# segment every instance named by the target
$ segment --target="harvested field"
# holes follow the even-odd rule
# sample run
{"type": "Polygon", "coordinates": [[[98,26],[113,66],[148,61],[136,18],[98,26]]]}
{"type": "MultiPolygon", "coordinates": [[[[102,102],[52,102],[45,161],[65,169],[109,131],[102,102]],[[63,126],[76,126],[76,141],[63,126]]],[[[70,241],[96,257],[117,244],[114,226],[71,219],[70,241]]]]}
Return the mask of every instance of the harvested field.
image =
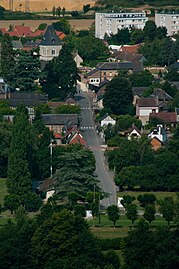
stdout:
{"type": "MultiPolygon", "coordinates": [[[[53,24],[51,23],[59,20],[7,20],[4,21],[0,21],[0,28],[4,28],[9,29],[9,25],[15,26],[16,25],[22,25],[22,24],[26,26],[30,26],[30,27],[32,31],[36,30],[41,23],[53,24]]],[[[94,21],[93,19],[85,20],[81,19],[83,20],[69,20],[70,25],[71,25],[73,30],[76,31],[81,30],[85,30],[89,29],[94,21]]]]}
{"type": "MultiPolygon", "coordinates": [[[[60,6],[61,8],[64,7],[65,7],[66,10],[82,10],[83,6],[87,4],[90,4],[92,7],[95,3],[95,1],[93,0],[51,0],[29,0],[30,7],[30,11],[44,11],[46,10],[51,11],[54,5],[56,7],[60,6]]],[[[25,0],[20,0],[16,1],[14,0],[14,10],[18,10],[25,11],[25,0]]],[[[9,0],[0,0],[0,6],[2,6],[6,8],[7,10],[9,7],[9,0]]]]}

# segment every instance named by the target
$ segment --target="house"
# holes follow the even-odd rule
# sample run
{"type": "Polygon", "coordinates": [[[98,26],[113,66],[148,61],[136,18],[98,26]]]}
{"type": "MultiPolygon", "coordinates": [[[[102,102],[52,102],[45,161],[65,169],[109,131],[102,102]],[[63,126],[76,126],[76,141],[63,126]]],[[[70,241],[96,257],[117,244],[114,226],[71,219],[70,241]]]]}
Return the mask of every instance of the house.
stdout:
{"type": "Polygon", "coordinates": [[[49,25],[46,30],[42,40],[39,45],[39,50],[40,60],[46,62],[52,60],[53,58],[58,56],[60,51],[62,47],[62,42],[57,35],[52,25],[49,25]]]}
{"type": "Polygon", "coordinates": [[[11,108],[15,109],[21,104],[25,105],[28,109],[29,115],[34,115],[34,108],[42,104],[46,104],[48,100],[48,95],[44,95],[35,93],[15,92],[14,93],[10,93],[6,94],[6,98],[4,99],[8,99],[11,108]]]}
{"type": "Polygon", "coordinates": [[[175,108],[175,111],[177,115],[177,124],[179,121],[179,108],[175,108]]]}
{"type": "Polygon", "coordinates": [[[157,119],[162,121],[160,122],[166,126],[168,126],[175,127],[177,123],[177,113],[175,112],[166,112],[162,111],[164,112],[160,112],[156,113],[158,112],[152,113],[150,115],[150,121],[152,117],[153,118],[157,118],[157,119]]]}
{"type": "Polygon", "coordinates": [[[52,197],[55,192],[54,186],[55,184],[55,179],[53,178],[46,178],[48,179],[44,179],[43,182],[42,180],[39,186],[39,192],[47,194],[46,195],[46,196],[44,200],[45,204],[47,202],[50,197],[52,197]]]}
{"type": "Polygon", "coordinates": [[[124,133],[128,140],[131,140],[135,138],[140,138],[141,136],[141,131],[134,125],[136,124],[132,124],[132,127],[130,128],[126,131],[124,133]]]}
{"type": "Polygon", "coordinates": [[[167,138],[167,133],[165,129],[164,130],[163,125],[159,124],[160,125],[156,125],[158,126],[148,134],[148,138],[153,139],[154,137],[156,138],[164,144],[165,142],[166,144],[167,138]]]}
{"type": "Polygon", "coordinates": [[[73,132],[68,136],[67,143],[70,144],[75,144],[86,145],[86,142],[83,137],[79,130],[78,130],[74,132],[73,132]]]}
{"type": "Polygon", "coordinates": [[[117,75],[119,70],[127,70],[132,73],[135,72],[139,72],[143,70],[143,66],[142,63],[138,62],[106,62],[102,63],[99,63],[96,68],[92,70],[84,76],[86,77],[89,84],[93,84],[97,86],[101,83],[106,80],[108,80],[110,81],[113,77],[117,75]]]}
{"type": "Polygon", "coordinates": [[[151,97],[155,97],[158,98],[159,104],[159,110],[162,111],[167,111],[169,107],[169,105],[173,98],[163,90],[159,88],[158,88],[154,89],[154,90],[151,96],[151,97]]]}
{"type": "Polygon", "coordinates": [[[83,59],[81,57],[78,53],[77,51],[74,56],[74,60],[77,66],[77,68],[80,68],[81,67],[83,63],[83,59]]]}
{"type": "Polygon", "coordinates": [[[3,78],[0,78],[0,99],[5,99],[8,92],[9,94],[10,91],[10,87],[5,83],[3,78]]]}
{"type": "Polygon", "coordinates": [[[117,120],[114,120],[107,112],[101,119],[101,127],[106,126],[109,124],[114,125],[115,125],[116,121],[117,120]]]}
{"type": "Polygon", "coordinates": [[[136,116],[142,121],[142,125],[146,125],[149,121],[149,117],[151,113],[157,113],[159,112],[159,108],[158,99],[156,98],[146,98],[142,97],[138,99],[137,98],[136,105],[136,116]]]}
{"type": "Polygon", "coordinates": [[[59,134],[62,134],[63,127],[65,126],[69,127],[72,126],[78,126],[78,115],[76,114],[44,114],[43,113],[42,118],[44,122],[45,126],[49,128],[49,130],[59,134]]]}
{"type": "Polygon", "coordinates": [[[137,44],[133,45],[123,45],[120,47],[120,51],[130,53],[138,53],[141,46],[141,44],[137,44]]]}
{"type": "Polygon", "coordinates": [[[23,47],[22,42],[19,40],[12,40],[12,45],[14,50],[22,49],[23,47]]]}
{"type": "Polygon", "coordinates": [[[61,145],[62,143],[62,135],[58,133],[53,132],[55,133],[53,133],[55,141],[57,145],[61,145]]]}
{"type": "Polygon", "coordinates": [[[20,26],[15,26],[13,30],[18,33],[18,36],[21,37],[30,37],[32,33],[32,32],[29,26],[19,25],[20,26]]]}
{"type": "Polygon", "coordinates": [[[108,59],[116,62],[122,62],[120,61],[128,62],[126,61],[133,62],[141,62],[143,64],[146,59],[142,54],[136,53],[131,53],[124,51],[116,51],[111,55],[112,56],[108,59]]]}
{"type": "Polygon", "coordinates": [[[144,92],[149,88],[147,87],[132,87],[133,97],[133,105],[136,106],[137,99],[138,99],[143,96],[144,92]]]}
{"type": "Polygon", "coordinates": [[[150,143],[152,147],[152,149],[156,151],[156,150],[160,149],[163,145],[162,141],[160,141],[157,137],[153,137],[150,141],[150,143]]]}

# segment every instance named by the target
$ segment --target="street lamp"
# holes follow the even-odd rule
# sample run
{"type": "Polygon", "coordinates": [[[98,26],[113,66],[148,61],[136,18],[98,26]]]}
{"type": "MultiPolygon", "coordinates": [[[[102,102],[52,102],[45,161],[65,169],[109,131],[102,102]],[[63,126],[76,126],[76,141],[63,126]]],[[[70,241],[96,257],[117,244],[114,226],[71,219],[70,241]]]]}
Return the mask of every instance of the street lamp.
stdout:
{"type": "Polygon", "coordinates": [[[52,148],[53,139],[51,137],[50,144],[50,176],[52,179],[53,170],[52,157],[53,157],[52,153],[53,155],[52,148]]]}

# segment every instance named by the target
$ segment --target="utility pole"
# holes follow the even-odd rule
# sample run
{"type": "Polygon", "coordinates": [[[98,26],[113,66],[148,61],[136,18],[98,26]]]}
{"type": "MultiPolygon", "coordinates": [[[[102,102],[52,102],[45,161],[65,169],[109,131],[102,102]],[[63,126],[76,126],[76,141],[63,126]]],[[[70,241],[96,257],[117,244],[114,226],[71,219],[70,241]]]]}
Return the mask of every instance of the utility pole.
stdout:
{"type": "Polygon", "coordinates": [[[25,12],[29,12],[30,10],[30,5],[29,0],[26,0],[25,5],[25,12]]]}
{"type": "Polygon", "coordinates": [[[13,11],[13,0],[9,0],[9,10],[13,11]]]}

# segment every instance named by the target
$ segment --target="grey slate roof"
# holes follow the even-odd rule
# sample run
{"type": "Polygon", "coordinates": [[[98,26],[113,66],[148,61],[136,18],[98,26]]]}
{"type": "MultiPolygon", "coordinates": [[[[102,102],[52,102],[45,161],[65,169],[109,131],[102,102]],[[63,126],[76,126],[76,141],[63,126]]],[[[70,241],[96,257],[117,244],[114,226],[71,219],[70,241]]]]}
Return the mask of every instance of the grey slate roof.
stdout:
{"type": "Polygon", "coordinates": [[[42,40],[40,43],[40,45],[47,46],[57,46],[62,45],[62,43],[58,36],[57,35],[52,25],[49,25],[47,28],[42,40]]]}
{"type": "Polygon", "coordinates": [[[13,93],[10,93],[9,98],[9,102],[11,107],[16,107],[21,104],[22,104],[28,107],[33,107],[37,106],[41,104],[46,104],[48,100],[48,95],[37,94],[35,93],[30,93],[17,92],[13,93]]]}
{"type": "Polygon", "coordinates": [[[148,87],[132,87],[133,96],[134,95],[138,95],[136,96],[142,97],[142,96],[144,92],[148,87]]]}
{"type": "Polygon", "coordinates": [[[68,124],[78,125],[78,115],[76,114],[43,114],[42,117],[45,124],[46,125],[70,125],[68,124]]]}
{"type": "Polygon", "coordinates": [[[123,69],[132,70],[135,72],[138,72],[143,70],[143,68],[142,63],[136,62],[105,62],[103,63],[99,65],[98,65],[97,69],[102,70],[119,70],[123,69]]]}
{"type": "Polygon", "coordinates": [[[160,100],[163,100],[168,101],[172,100],[172,97],[163,90],[159,88],[155,88],[157,89],[154,89],[153,94],[152,93],[151,97],[156,97],[160,100]]]}
{"type": "Polygon", "coordinates": [[[12,44],[14,49],[22,49],[23,47],[22,42],[19,40],[12,40],[12,44]]]}

